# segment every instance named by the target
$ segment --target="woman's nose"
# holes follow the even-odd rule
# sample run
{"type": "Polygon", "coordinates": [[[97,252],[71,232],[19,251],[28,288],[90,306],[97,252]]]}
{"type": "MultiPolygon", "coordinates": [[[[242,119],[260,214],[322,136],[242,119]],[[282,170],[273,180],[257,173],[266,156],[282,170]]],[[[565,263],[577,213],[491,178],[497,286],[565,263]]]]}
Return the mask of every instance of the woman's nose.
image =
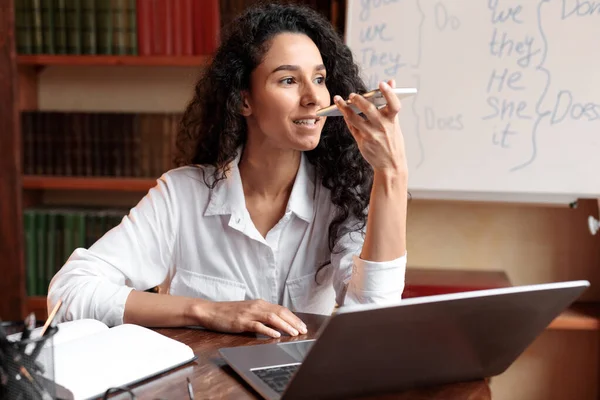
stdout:
{"type": "Polygon", "coordinates": [[[301,104],[304,106],[311,106],[317,104],[319,99],[317,90],[311,85],[306,85],[303,89],[303,91],[301,99],[301,104]]]}

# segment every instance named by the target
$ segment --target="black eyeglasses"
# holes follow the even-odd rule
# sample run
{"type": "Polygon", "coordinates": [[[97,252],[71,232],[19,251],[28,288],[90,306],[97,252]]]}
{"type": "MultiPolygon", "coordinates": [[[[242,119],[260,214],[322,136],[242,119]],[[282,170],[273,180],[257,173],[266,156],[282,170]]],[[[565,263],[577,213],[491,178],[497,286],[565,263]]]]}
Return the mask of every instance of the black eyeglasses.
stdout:
{"type": "MultiPolygon", "coordinates": [[[[109,388],[104,394],[102,398],[103,400],[107,400],[110,395],[121,393],[125,393],[129,394],[131,400],[137,399],[131,388],[124,386],[109,388]]],[[[189,398],[190,400],[194,400],[194,391],[190,379],[186,377],[187,383],[187,387],[189,398]]],[[[165,399],[159,398],[153,400],[167,400],[165,399]]]]}

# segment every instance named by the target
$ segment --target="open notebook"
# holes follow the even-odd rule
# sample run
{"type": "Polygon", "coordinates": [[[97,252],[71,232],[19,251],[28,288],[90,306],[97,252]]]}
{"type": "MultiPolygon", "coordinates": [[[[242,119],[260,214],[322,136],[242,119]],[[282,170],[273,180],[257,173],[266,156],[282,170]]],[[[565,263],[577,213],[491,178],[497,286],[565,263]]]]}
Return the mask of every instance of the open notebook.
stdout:
{"type": "Polygon", "coordinates": [[[86,399],[102,395],[108,388],[133,384],[192,361],[196,358],[190,347],[151,330],[137,325],[125,324],[110,328],[98,320],[85,319],[58,324],[59,329],[54,338],[54,365],[55,381],[72,392],[75,399],[86,399]]]}

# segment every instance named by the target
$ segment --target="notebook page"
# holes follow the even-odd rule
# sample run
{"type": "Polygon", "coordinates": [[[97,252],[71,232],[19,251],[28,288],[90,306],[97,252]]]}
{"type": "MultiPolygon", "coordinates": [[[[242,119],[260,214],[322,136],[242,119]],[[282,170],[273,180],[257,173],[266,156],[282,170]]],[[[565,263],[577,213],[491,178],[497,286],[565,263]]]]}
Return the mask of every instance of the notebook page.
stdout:
{"type": "Polygon", "coordinates": [[[79,320],[71,321],[58,324],[57,323],[58,331],[54,336],[53,341],[54,346],[94,334],[99,332],[109,330],[108,326],[100,321],[91,319],[83,319],[79,320]]]}
{"type": "MultiPolygon", "coordinates": [[[[70,321],[58,324],[57,323],[58,331],[52,338],[52,344],[55,346],[59,344],[94,334],[101,331],[110,329],[108,328],[109,327],[100,321],[91,319],[82,319],[80,320],[70,321]]],[[[39,338],[43,327],[38,327],[31,331],[30,338],[39,338]]],[[[20,340],[21,332],[7,336],[8,339],[16,341],[20,340]]],[[[32,348],[27,350],[28,355],[33,350],[33,345],[31,345],[32,348]]],[[[51,342],[46,342],[44,347],[48,347],[51,342]]]]}
{"type": "Polygon", "coordinates": [[[55,347],[54,355],[55,381],[70,390],[76,399],[85,399],[103,394],[108,388],[131,384],[191,361],[194,357],[194,353],[189,346],[164,336],[149,329],[140,326],[125,324],[86,337],[63,343],[55,347]]]}

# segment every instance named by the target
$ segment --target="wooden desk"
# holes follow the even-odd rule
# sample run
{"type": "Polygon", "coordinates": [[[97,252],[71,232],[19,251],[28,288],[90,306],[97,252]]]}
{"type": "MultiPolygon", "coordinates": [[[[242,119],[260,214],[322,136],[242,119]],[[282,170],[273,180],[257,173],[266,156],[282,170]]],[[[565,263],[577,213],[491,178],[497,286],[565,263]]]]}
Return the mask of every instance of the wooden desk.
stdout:
{"type": "MultiPolygon", "coordinates": [[[[193,329],[155,329],[160,333],[189,345],[198,357],[195,363],[189,364],[169,373],[164,374],[149,382],[134,386],[133,391],[139,399],[188,399],[186,378],[189,377],[192,382],[195,394],[195,399],[215,399],[219,398],[236,399],[258,399],[259,395],[237,375],[224,361],[218,354],[218,349],[224,347],[299,340],[315,337],[314,336],[325,317],[311,314],[297,314],[307,325],[309,333],[295,338],[286,336],[279,339],[260,338],[253,334],[239,335],[225,334],[193,329]]],[[[408,392],[374,397],[368,397],[372,399],[404,399],[421,400],[438,399],[451,400],[455,399],[468,400],[491,400],[491,393],[488,384],[484,381],[472,382],[448,385],[422,390],[412,390],[408,392]]],[[[117,398],[126,398],[124,395],[117,398]]]]}

